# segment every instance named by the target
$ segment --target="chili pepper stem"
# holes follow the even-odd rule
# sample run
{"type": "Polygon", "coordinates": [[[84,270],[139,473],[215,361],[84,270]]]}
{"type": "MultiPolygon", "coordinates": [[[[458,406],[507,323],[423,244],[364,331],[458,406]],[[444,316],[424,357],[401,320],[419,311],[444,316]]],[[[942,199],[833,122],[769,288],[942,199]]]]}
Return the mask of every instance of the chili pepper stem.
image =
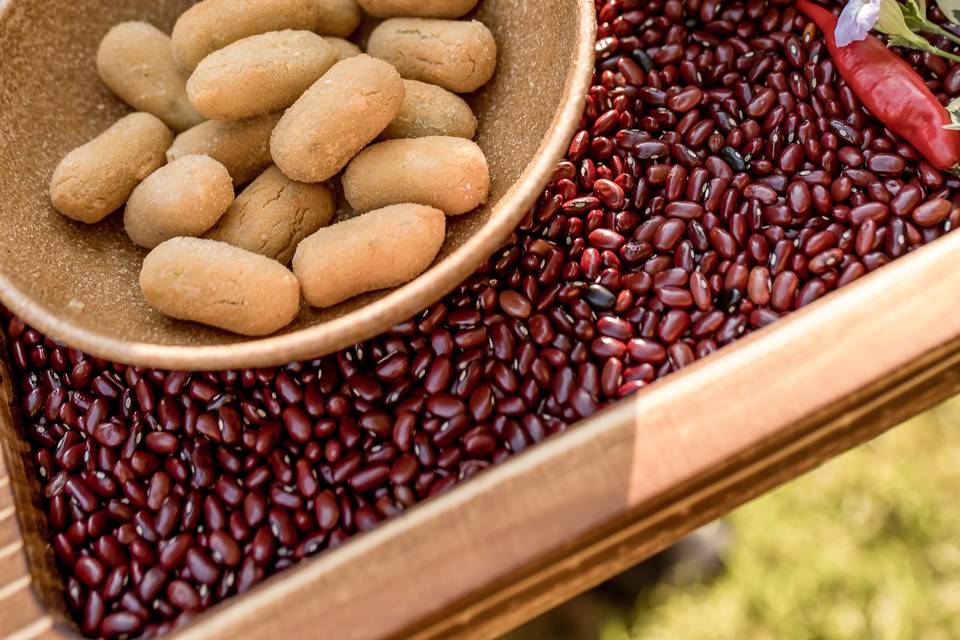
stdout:
{"type": "MultiPolygon", "coordinates": [[[[960,44],[960,37],[934,23],[929,22],[924,25],[924,30],[944,37],[956,44],[960,44]]],[[[938,51],[939,56],[948,53],[944,52],[941,53],[938,51]]]]}
{"type": "Polygon", "coordinates": [[[932,46],[930,52],[940,56],[956,62],[960,62],[960,55],[954,54],[940,49],[932,46]]]}
{"type": "Polygon", "coordinates": [[[942,56],[948,60],[952,60],[955,62],[960,62],[960,56],[954,53],[950,53],[949,51],[945,51],[941,49],[934,48],[930,53],[935,53],[939,56],[942,56]]]}
{"type": "Polygon", "coordinates": [[[894,37],[888,37],[887,42],[889,46],[903,47],[909,49],[931,53],[956,62],[960,62],[960,55],[955,54],[945,51],[927,43],[926,45],[916,44],[914,42],[894,37]]]}

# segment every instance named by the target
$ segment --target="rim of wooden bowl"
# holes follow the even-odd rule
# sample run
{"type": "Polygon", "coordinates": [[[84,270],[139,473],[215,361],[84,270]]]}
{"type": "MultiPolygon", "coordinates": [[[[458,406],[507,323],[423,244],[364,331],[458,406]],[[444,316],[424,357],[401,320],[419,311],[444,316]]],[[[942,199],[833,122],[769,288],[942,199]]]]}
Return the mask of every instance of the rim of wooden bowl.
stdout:
{"type": "Polygon", "coordinates": [[[127,364],[167,369],[196,371],[277,366],[285,363],[315,358],[370,338],[425,309],[451,291],[469,275],[506,240],[533,205],[550,178],[556,164],[563,156],[578,124],[594,67],[596,19],[594,0],[577,0],[577,36],[573,65],[568,69],[561,101],[545,139],[518,179],[496,205],[488,221],[459,248],[419,277],[371,303],[335,319],[289,333],[230,344],[202,346],[179,346],[130,341],[102,335],[81,327],[34,302],[29,295],[14,285],[4,274],[0,273],[0,300],[27,324],[73,347],[98,357],[127,364]]]}

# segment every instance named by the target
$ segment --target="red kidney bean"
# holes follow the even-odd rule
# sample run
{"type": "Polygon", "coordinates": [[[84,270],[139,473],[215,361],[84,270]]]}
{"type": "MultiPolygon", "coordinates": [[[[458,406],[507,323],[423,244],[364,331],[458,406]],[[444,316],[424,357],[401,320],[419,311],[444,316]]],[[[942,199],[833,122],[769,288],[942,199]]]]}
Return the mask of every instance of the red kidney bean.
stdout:
{"type": "Polygon", "coordinates": [[[797,308],[801,308],[821,297],[826,293],[827,287],[823,280],[816,278],[807,282],[801,289],[798,294],[796,304],[797,308]]]}
{"type": "Polygon", "coordinates": [[[167,598],[173,606],[184,611],[191,611],[201,609],[201,600],[196,590],[190,583],[185,580],[175,579],[168,584],[166,592],[167,598]]]}
{"type": "Polygon", "coordinates": [[[802,145],[795,143],[791,143],[784,149],[779,161],[780,168],[785,174],[790,175],[794,173],[800,168],[804,155],[804,151],[802,145]]]}
{"type": "Polygon", "coordinates": [[[106,606],[102,597],[97,591],[91,591],[84,606],[81,623],[81,629],[84,634],[88,636],[96,636],[100,628],[106,610],[106,606]]]}
{"type": "Polygon", "coordinates": [[[859,225],[868,220],[872,220],[879,223],[885,220],[889,213],[889,208],[886,204],[877,202],[869,202],[853,208],[850,212],[850,220],[852,224],[859,225]]]}
{"type": "Polygon", "coordinates": [[[94,588],[98,587],[106,577],[106,573],[102,564],[96,559],[90,556],[86,556],[80,558],[73,567],[74,573],[78,579],[89,587],[94,588]]]}
{"type": "Polygon", "coordinates": [[[811,273],[818,274],[822,274],[828,270],[839,264],[845,253],[840,249],[836,248],[834,249],[829,249],[818,254],[811,258],[808,263],[808,269],[811,273]]]}
{"type": "Polygon", "coordinates": [[[922,227],[931,227],[941,223],[949,216],[952,206],[950,202],[942,198],[934,198],[923,203],[912,210],[912,220],[922,227]]]}
{"type": "Polygon", "coordinates": [[[103,618],[99,628],[99,633],[106,638],[114,638],[125,637],[136,634],[142,627],[142,619],[136,614],[125,611],[112,613],[103,618]]]}
{"type": "Polygon", "coordinates": [[[681,219],[672,219],[666,221],[660,225],[652,239],[652,243],[655,248],[661,251],[669,251],[676,247],[686,230],[687,226],[685,222],[681,219]]]}
{"type": "Polygon", "coordinates": [[[889,153],[877,153],[870,156],[867,161],[867,167],[870,171],[881,174],[898,174],[903,172],[906,166],[904,159],[897,155],[889,153]]]}
{"type": "Polygon", "coordinates": [[[923,191],[917,184],[908,184],[903,187],[894,195],[889,204],[892,213],[898,216],[905,216],[910,214],[923,200],[923,191]]]}
{"type": "Polygon", "coordinates": [[[685,167],[681,165],[674,165],[668,174],[665,186],[665,196],[668,201],[672,201],[678,199],[685,190],[688,173],[685,167]]]}
{"type": "Polygon", "coordinates": [[[529,301],[520,294],[511,290],[506,290],[501,293],[499,297],[500,308],[511,317],[522,319],[528,319],[532,310],[532,306],[529,301]]]}
{"type": "Polygon", "coordinates": [[[242,561],[242,552],[240,547],[235,540],[226,533],[222,531],[214,531],[209,535],[208,545],[214,560],[219,563],[228,566],[236,566],[242,561]]]}
{"type": "Polygon", "coordinates": [[[850,146],[843,146],[838,151],[838,159],[845,165],[856,168],[862,166],[865,160],[865,157],[858,147],[850,146]]]}
{"type": "Polygon", "coordinates": [[[755,199],[766,205],[773,205],[777,200],[777,194],[775,190],[765,184],[759,183],[752,183],[743,190],[744,197],[751,199],[755,199]]]}
{"type": "Polygon", "coordinates": [[[669,151],[669,147],[663,142],[655,140],[651,140],[638,143],[633,147],[633,151],[637,159],[642,160],[654,160],[668,155],[669,151]]]}
{"type": "Polygon", "coordinates": [[[771,297],[771,306],[778,311],[784,311],[793,309],[796,294],[799,284],[799,278],[793,271],[784,271],[773,279],[771,297]]]}
{"type": "Polygon", "coordinates": [[[776,93],[773,89],[767,88],[760,91],[747,106],[746,111],[751,117],[758,118],[765,116],[776,103],[776,93]]]}
{"type": "Polygon", "coordinates": [[[801,215],[808,213],[813,203],[810,187],[804,181],[793,181],[788,187],[787,192],[788,203],[790,207],[796,214],[801,215]]]}
{"type": "Polygon", "coordinates": [[[770,303],[771,291],[771,278],[769,270],[765,267],[761,266],[756,266],[750,271],[747,288],[747,293],[750,300],[755,304],[761,307],[765,306],[770,303]]]}
{"type": "Polygon", "coordinates": [[[672,218],[679,218],[685,220],[690,220],[700,218],[704,212],[704,207],[697,203],[688,201],[671,202],[666,206],[665,211],[666,215],[672,218]]]}
{"type": "Polygon", "coordinates": [[[730,233],[720,227],[715,227],[710,230],[709,236],[711,244],[718,253],[723,257],[727,259],[731,259],[736,255],[737,245],[736,241],[730,233]]]}
{"type": "Polygon", "coordinates": [[[623,189],[620,185],[609,179],[602,178],[595,181],[593,185],[593,190],[599,199],[606,207],[616,210],[622,209],[627,204],[626,195],[623,189]]]}
{"type": "Polygon", "coordinates": [[[666,106],[672,110],[680,113],[684,113],[694,108],[699,104],[703,97],[702,91],[698,87],[692,86],[683,89],[666,100],[666,106]]]}

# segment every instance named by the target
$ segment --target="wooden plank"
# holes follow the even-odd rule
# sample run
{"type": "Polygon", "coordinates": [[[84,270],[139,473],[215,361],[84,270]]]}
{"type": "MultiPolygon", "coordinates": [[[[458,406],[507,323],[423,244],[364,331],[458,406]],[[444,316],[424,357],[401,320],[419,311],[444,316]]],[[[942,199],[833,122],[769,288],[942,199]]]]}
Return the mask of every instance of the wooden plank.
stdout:
{"type": "Polygon", "coordinates": [[[37,606],[36,599],[31,589],[31,577],[28,573],[15,580],[0,586],[0,606],[4,609],[3,628],[17,629],[28,626],[33,623],[39,618],[45,617],[43,613],[37,606]]]}
{"type": "MultiPolygon", "coordinates": [[[[48,640],[71,637],[65,628],[56,626],[56,619],[66,620],[62,598],[62,580],[58,574],[46,531],[45,515],[39,505],[40,487],[28,474],[26,467],[30,459],[30,447],[18,429],[14,413],[17,407],[11,385],[9,370],[4,359],[0,357],[0,640],[48,640]]],[[[0,333],[0,351],[6,353],[5,341],[0,333]]]]}
{"type": "MultiPolygon", "coordinates": [[[[10,505],[0,507],[0,640],[44,640],[63,637],[62,633],[53,627],[53,620],[38,601],[33,589],[34,583],[26,558],[22,536],[15,517],[12,492],[10,483],[0,486],[0,505],[10,505]]],[[[4,459],[0,453],[0,469],[5,469],[4,459]]]]}
{"type": "Polygon", "coordinates": [[[56,640],[68,637],[55,627],[55,621],[49,616],[43,616],[26,625],[13,630],[8,634],[4,636],[0,636],[3,640],[56,640]]]}
{"type": "Polygon", "coordinates": [[[12,493],[0,490],[0,522],[2,522],[6,519],[12,516],[14,503],[12,493]]]}
{"type": "Polygon", "coordinates": [[[19,529],[14,518],[8,518],[0,523],[0,549],[20,543],[22,539],[20,530],[19,529]]]}
{"type": "Polygon", "coordinates": [[[23,545],[20,540],[0,548],[0,588],[24,575],[28,575],[29,571],[23,551],[23,545]]]}

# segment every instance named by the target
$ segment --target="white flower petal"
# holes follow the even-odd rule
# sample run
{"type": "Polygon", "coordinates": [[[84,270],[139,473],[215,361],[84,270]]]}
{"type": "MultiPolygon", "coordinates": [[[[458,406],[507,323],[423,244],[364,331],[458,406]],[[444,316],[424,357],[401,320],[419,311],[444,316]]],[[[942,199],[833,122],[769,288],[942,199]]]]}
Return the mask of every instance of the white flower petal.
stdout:
{"type": "Polygon", "coordinates": [[[837,46],[842,47],[846,46],[852,42],[864,40],[877,21],[880,11],[880,0],[850,0],[840,14],[834,34],[837,46]]]}

